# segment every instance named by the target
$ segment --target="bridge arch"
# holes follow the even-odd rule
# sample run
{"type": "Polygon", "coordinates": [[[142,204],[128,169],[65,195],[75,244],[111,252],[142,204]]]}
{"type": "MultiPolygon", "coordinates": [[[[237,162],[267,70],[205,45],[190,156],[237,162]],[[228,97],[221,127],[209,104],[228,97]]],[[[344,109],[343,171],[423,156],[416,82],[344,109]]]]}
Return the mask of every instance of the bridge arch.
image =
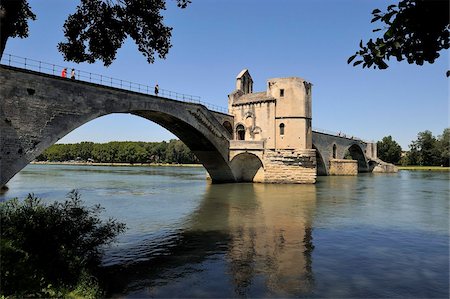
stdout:
{"type": "Polygon", "coordinates": [[[366,172],[370,171],[369,170],[369,166],[365,155],[363,150],[359,145],[355,143],[348,147],[347,150],[353,160],[357,160],[358,170],[359,173],[366,172]]]}
{"type": "Polygon", "coordinates": [[[245,153],[240,153],[233,157],[231,161],[231,167],[235,176],[236,180],[240,182],[250,182],[259,181],[262,179],[264,168],[263,163],[259,157],[252,153],[244,152],[245,153]]]}
{"type": "Polygon", "coordinates": [[[313,144],[313,149],[317,150],[316,151],[316,172],[318,176],[325,176],[328,174],[326,165],[324,160],[322,154],[319,149],[317,149],[313,144]]]}
{"type": "Polygon", "coordinates": [[[189,147],[206,169],[214,182],[224,182],[235,181],[228,158],[229,150],[229,133],[218,119],[223,119],[224,115],[217,116],[203,105],[183,102],[123,90],[90,83],[69,80],[39,73],[2,66],[1,73],[2,84],[0,88],[1,106],[1,117],[0,128],[2,135],[0,185],[3,185],[47,148],[71,131],[96,118],[113,113],[128,113],[142,117],[161,125],[176,136],[189,147]],[[31,88],[36,92],[31,94],[26,90],[31,88]]]}

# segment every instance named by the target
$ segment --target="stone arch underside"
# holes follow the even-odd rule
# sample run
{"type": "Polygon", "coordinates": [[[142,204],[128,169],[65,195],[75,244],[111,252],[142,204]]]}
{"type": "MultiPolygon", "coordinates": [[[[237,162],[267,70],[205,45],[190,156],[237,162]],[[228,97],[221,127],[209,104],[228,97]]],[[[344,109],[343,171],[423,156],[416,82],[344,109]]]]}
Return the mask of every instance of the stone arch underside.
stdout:
{"type": "MultiPolygon", "coordinates": [[[[133,111],[132,114],[137,115],[152,121],[162,126],[178,137],[196,156],[208,172],[213,182],[230,182],[235,181],[235,179],[228,161],[212,141],[193,126],[191,124],[170,115],[154,111],[133,111]]],[[[222,146],[226,146],[226,154],[228,154],[229,143],[227,139],[222,146]]]]}
{"type": "Polygon", "coordinates": [[[328,175],[327,168],[321,153],[313,144],[313,149],[317,150],[316,151],[316,171],[318,176],[324,176],[328,175]]]}
{"type": "Polygon", "coordinates": [[[206,169],[214,182],[226,182],[235,181],[228,158],[229,144],[228,133],[221,123],[202,105],[182,102],[98,85],[90,83],[69,80],[53,76],[2,66],[0,66],[0,96],[2,100],[0,104],[0,129],[2,133],[0,153],[0,186],[6,184],[12,177],[46,149],[68,133],[93,119],[113,113],[129,113],[140,116],[159,124],[174,134],[191,149],[206,169]]]}
{"type": "Polygon", "coordinates": [[[355,144],[354,144],[347,148],[347,149],[351,156],[353,160],[357,160],[358,169],[358,173],[370,172],[369,166],[363,151],[359,145],[355,144]]]}
{"type": "Polygon", "coordinates": [[[231,166],[236,179],[239,182],[248,182],[261,181],[262,177],[257,176],[263,176],[263,164],[259,157],[251,153],[241,153],[233,157],[231,161],[231,166]]]}

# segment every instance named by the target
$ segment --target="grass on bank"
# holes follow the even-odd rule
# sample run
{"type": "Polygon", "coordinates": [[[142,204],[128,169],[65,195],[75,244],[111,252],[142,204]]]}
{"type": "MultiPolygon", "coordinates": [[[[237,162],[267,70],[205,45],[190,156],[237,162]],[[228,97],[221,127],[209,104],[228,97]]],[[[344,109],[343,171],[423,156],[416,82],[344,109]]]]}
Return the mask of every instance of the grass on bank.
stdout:
{"type": "Polygon", "coordinates": [[[416,171],[414,170],[421,171],[450,171],[450,167],[434,166],[397,166],[399,170],[411,170],[416,171]]]}

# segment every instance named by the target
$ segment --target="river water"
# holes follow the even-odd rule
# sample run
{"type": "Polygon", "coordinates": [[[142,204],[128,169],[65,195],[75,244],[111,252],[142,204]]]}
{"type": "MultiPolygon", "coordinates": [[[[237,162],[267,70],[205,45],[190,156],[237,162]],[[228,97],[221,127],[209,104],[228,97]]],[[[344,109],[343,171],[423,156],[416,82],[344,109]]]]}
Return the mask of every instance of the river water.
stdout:
{"type": "Polygon", "coordinates": [[[0,196],[0,201],[15,197],[24,198],[29,191],[48,201],[60,200],[72,189],[78,189],[87,205],[100,203],[105,209],[103,217],[113,217],[127,224],[128,229],[105,253],[104,268],[111,284],[108,297],[142,298],[149,297],[272,297],[357,298],[449,298],[449,172],[401,171],[397,174],[367,174],[354,177],[319,177],[316,185],[211,184],[206,179],[205,169],[198,167],[115,167],[47,165],[29,165],[10,181],[8,192],[0,196]]]}

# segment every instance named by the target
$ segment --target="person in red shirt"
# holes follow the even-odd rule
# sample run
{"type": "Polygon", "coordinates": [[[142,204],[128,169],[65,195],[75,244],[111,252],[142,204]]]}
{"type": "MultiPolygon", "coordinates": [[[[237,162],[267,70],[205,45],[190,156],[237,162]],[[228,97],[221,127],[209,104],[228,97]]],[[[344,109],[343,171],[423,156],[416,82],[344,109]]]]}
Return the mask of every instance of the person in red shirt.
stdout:
{"type": "Polygon", "coordinates": [[[61,75],[64,79],[65,78],[67,77],[67,68],[64,68],[62,71],[61,75]]]}

